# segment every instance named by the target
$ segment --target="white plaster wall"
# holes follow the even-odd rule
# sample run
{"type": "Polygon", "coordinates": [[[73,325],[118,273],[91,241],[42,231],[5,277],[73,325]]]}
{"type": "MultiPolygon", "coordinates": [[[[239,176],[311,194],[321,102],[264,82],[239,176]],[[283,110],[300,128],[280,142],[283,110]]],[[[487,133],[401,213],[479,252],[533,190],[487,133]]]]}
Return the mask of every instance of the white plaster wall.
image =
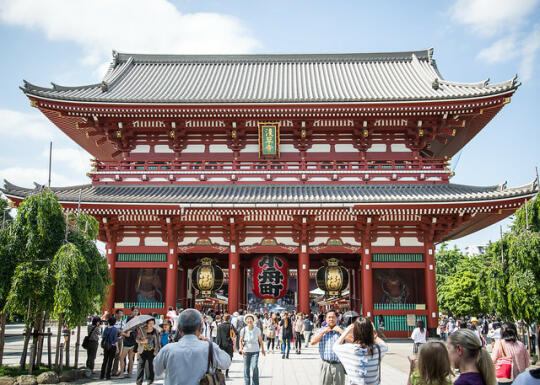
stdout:
{"type": "Polygon", "coordinates": [[[312,245],[315,245],[326,244],[329,238],[330,237],[317,237],[315,238],[314,238],[313,242],[309,243],[312,245]]]}
{"type": "Polygon", "coordinates": [[[190,144],[192,145],[187,145],[185,149],[181,151],[184,153],[203,153],[205,149],[205,145],[201,144],[190,144]]]}
{"type": "Polygon", "coordinates": [[[154,148],[154,152],[157,153],[173,153],[174,151],[167,145],[155,145],[154,148]]]}
{"type": "Polygon", "coordinates": [[[417,238],[415,237],[401,237],[400,240],[400,245],[403,246],[424,246],[424,244],[423,242],[419,242],[417,238]]]}
{"type": "Polygon", "coordinates": [[[228,145],[222,144],[213,144],[209,146],[209,151],[213,153],[232,153],[233,151],[226,146],[228,145]]]}
{"type": "Polygon", "coordinates": [[[259,151],[259,145],[257,144],[249,144],[245,146],[245,148],[240,152],[254,152],[258,153],[259,151]]]}
{"type": "Polygon", "coordinates": [[[375,143],[377,144],[372,144],[372,146],[366,151],[369,152],[386,152],[386,145],[382,143],[375,143]]]}
{"type": "Polygon", "coordinates": [[[391,145],[391,151],[394,152],[411,152],[411,150],[404,145],[406,144],[400,143],[394,143],[392,144],[391,145]]]}
{"type": "Polygon", "coordinates": [[[240,243],[240,246],[250,246],[255,244],[259,244],[262,240],[262,237],[246,237],[244,241],[240,243]]]}
{"type": "Polygon", "coordinates": [[[295,153],[299,152],[294,146],[293,144],[284,144],[280,145],[280,152],[285,153],[295,153]]]}
{"type": "Polygon", "coordinates": [[[310,152],[330,152],[331,147],[330,144],[313,144],[311,148],[307,151],[310,152]]]}
{"type": "Polygon", "coordinates": [[[130,152],[135,153],[149,153],[150,151],[150,145],[136,145],[136,147],[130,152]]]}
{"type": "Polygon", "coordinates": [[[118,243],[117,242],[117,246],[139,246],[140,238],[138,237],[124,237],[122,241],[118,243]]]}
{"type": "Polygon", "coordinates": [[[376,242],[372,243],[372,246],[395,246],[395,238],[393,237],[379,237],[376,242]]]}
{"type": "Polygon", "coordinates": [[[291,237],[277,237],[275,238],[277,243],[285,245],[297,246],[297,245],[293,240],[291,237]]]}
{"type": "Polygon", "coordinates": [[[335,147],[335,151],[338,152],[358,152],[358,151],[352,144],[348,144],[346,143],[344,144],[336,144],[335,147]]]}
{"type": "Polygon", "coordinates": [[[179,246],[190,245],[190,244],[194,244],[198,238],[196,237],[185,237],[182,241],[178,243],[179,246]]]}
{"type": "Polygon", "coordinates": [[[209,238],[212,243],[213,244],[225,246],[229,246],[229,244],[224,241],[222,237],[211,237],[209,238]]]}
{"type": "Polygon", "coordinates": [[[167,242],[164,242],[161,237],[146,237],[144,240],[144,245],[147,246],[166,246],[168,245],[167,242]]]}
{"type": "Polygon", "coordinates": [[[349,244],[353,246],[361,246],[361,243],[356,241],[355,238],[351,237],[345,237],[341,238],[344,244],[349,244]]]}

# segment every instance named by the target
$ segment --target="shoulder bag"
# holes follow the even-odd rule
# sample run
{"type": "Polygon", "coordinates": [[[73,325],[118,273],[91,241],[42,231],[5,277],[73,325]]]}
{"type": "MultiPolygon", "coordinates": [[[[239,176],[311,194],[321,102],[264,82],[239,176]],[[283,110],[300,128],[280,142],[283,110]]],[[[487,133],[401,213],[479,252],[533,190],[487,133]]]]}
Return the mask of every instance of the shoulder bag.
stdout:
{"type": "Polygon", "coordinates": [[[84,337],[82,344],[83,349],[86,349],[86,351],[89,347],[90,337],[93,333],[96,330],[94,329],[98,326],[94,326],[91,330],[89,334],[88,335],[84,337]]]}
{"type": "Polygon", "coordinates": [[[495,373],[497,378],[506,379],[512,379],[513,367],[513,360],[511,356],[506,356],[506,354],[502,340],[499,341],[501,348],[502,352],[502,356],[498,358],[495,363],[495,373]]]}
{"type": "Polygon", "coordinates": [[[209,347],[208,360],[207,371],[201,379],[199,383],[201,385],[226,385],[225,378],[224,374],[219,369],[215,368],[214,373],[210,373],[210,370],[213,366],[213,343],[209,340],[209,347]]]}

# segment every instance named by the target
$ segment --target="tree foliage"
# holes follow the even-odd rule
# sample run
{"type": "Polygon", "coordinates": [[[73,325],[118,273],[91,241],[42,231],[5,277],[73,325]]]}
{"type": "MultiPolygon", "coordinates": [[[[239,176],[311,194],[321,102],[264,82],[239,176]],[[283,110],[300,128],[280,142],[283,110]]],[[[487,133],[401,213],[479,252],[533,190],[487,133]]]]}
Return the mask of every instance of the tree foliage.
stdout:
{"type": "Polygon", "coordinates": [[[13,220],[12,216],[11,215],[11,210],[8,204],[7,200],[0,196],[0,227],[9,225],[13,220]]]}
{"type": "Polygon", "coordinates": [[[11,237],[10,233],[12,229],[7,228],[3,229],[0,229],[0,313],[4,307],[11,285],[11,281],[16,265],[16,258],[13,252],[11,237]]]}

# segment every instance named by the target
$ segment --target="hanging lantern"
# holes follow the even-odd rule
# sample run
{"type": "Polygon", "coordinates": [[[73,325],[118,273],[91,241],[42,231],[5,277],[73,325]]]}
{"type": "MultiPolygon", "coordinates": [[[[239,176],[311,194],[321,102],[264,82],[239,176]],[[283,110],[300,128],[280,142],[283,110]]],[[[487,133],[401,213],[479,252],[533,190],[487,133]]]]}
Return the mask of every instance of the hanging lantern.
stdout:
{"type": "Polygon", "coordinates": [[[192,272],[192,283],[202,296],[213,296],[217,290],[219,290],[223,284],[224,276],[223,270],[215,264],[214,260],[210,258],[203,258],[192,272]]]}
{"type": "Polygon", "coordinates": [[[339,260],[335,258],[332,258],[325,261],[327,265],[318,269],[316,277],[316,280],[318,288],[325,292],[326,297],[337,297],[341,295],[341,292],[347,288],[349,283],[349,274],[346,268],[339,265],[339,260]]]}
{"type": "Polygon", "coordinates": [[[288,265],[286,259],[273,255],[265,255],[252,260],[253,279],[253,292],[255,296],[264,299],[264,303],[275,303],[277,299],[281,298],[286,294],[288,285],[288,265]]]}

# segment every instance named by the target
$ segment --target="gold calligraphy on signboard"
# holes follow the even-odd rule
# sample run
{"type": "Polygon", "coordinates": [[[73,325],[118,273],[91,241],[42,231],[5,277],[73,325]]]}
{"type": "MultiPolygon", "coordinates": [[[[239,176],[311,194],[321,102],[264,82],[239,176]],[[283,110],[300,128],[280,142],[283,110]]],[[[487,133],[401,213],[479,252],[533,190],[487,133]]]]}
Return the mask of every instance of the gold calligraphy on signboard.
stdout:
{"type": "Polygon", "coordinates": [[[279,158],[280,154],[279,150],[280,140],[279,136],[280,122],[266,122],[262,123],[258,123],[259,133],[259,158],[279,158]]]}

